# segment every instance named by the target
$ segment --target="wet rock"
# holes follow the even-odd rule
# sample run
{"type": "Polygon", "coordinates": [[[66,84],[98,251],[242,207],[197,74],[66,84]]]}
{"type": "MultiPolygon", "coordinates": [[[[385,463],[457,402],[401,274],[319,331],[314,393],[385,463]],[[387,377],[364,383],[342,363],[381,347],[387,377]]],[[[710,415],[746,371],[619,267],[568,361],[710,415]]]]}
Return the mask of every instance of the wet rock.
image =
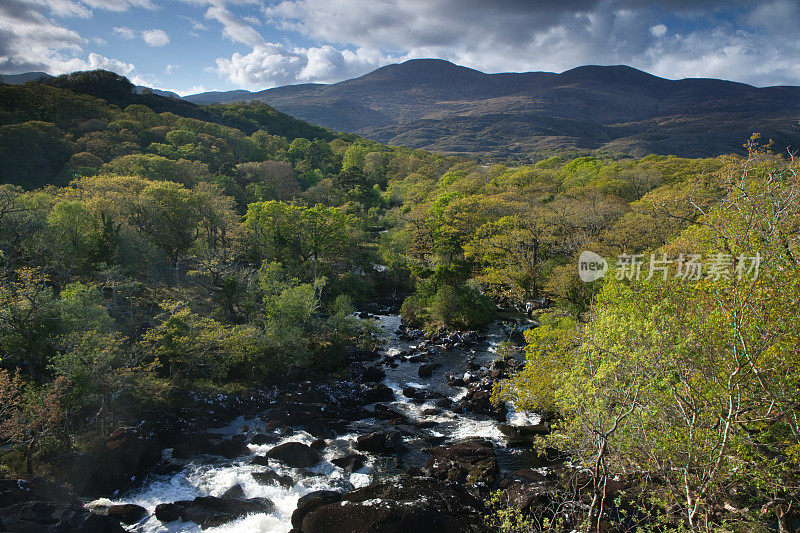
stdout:
{"type": "Polygon", "coordinates": [[[520,426],[504,423],[500,424],[498,428],[501,433],[506,437],[508,447],[527,447],[532,446],[535,436],[546,435],[550,433],[550,425],[545,421],[541,421],[540,423],[520,426]]]}
{"type": "Polygon", "coordinates": [[[453,387],[462,387],[466,385],[466,383],[463,376],[459,376],[447,373],[446,378],[447,384],[453,387]]]}
{"type": "Polygon", "coordinates": [[[419,367],[418,372],[419,377],[424,378],[428,378],[432,376],[434,365],[428,363],[424,363],[419,367]]]}
{"type": "Polygon", "coordinates": [[[373,365],[366,368],[361,376],[361,381],[364,383],[376,382],[380,381],[385,378],[385,372],[377,367],[373,365]]]}
{"type": "Polygon", "coordinates": [[[292,526],[295,528],[300,528],[306,515],[317,508],[325,505],[340,502],[342,494],[338,492],[325,490],[311,492],[301,497],[298,501],[297,507],[293,513],[291,519],[292,526]]]}
{"type": "Polygon", "coordinates": [[[183,508],[180,506],[173,503],[164,503],[156,505],[155,512],[156,518],[163,523],[168,523],[180,519],[183,508]]]}
{"type": "Polygon", "coordinates": [[[407,386],[409,387],[404,387],[402,392],[404,396],[411,399],[420,401],[424,400],[426,395],[424,390],[414,387],[407,386]]]}
{"type": "Polygon", "coordinates": [[[128,525],[136,523],[148,515],[148,513],[146,509],[138,505],[132,504],[122,504],[120,505],[113,505],[108,507],[106,515],[117,520],[122,523],[128,525]]]}
{"type": "Polygon", "coordinates": [[[347,472],[357,471],[365,465],[367,457],[360,454],[350,454],[339,458],[332,459],[331,463],[343,469],[347,472]]]}
{"type": "Polygon", "coordinates": [[[272,444],[278,441],[281,437],[277,434],[271,433],[264,434],[258,434],[254,435],[250,440],[251,444],[258,445],[272,444]]]}
{"type": "Polygon", "coordinates": [[[297,442],[287,442],[271,449],[266,455],[268,458],[278,460],[291,467],[298,468],[310,467],[318,463],[320,459],[318,452],[303,443],[297,442]]]}
{"type": "Polygon", "coordinates": [[[320,451],[324,449],[327,445],[327,441],[324,441],[326,440],[320,438],[315,440],[309,445],[312,449],[316,451],[320,451]]]}
{"type": "Polygon", "coordinates": [[[249,454],[249,449],[243,440],[235,439],[227,439],[205,435],[197,435],[193,436],[189,436],[185,441],[175,445],[172,452],[173,458],[189,458],[196,455],[215,455],[230,459],[249,454]]]}
{"type": "Polygon", "coordinates": [[[378,431],[357,437],[356,450],[379,454],[389,454],[402,451],[403,447],[401,433],[397,431],[378,431]]]}
{"type": "MultiPolygon", "coordinates": [[[[251,513],[268,513],[274,511],[275,507],[271,500],[264,498],[241,499],[233,498],[228,499],[209,496],[203,496],[190,501],[178,501],[173,504],[180,509],[179,516],[182,520],[195,522],[204,529],[221,525],[251,513]]],[[[170,513],[174,512],[174,508],[169,508],[170,513]]]]}
{"type": "Polygon", "coordinates": [[[403,477],[359,489],[343,494],[340,501],[318,506],[306,514],[301,523],[302,533],[365,533],[369,532],[404,533],[412,532],[427,533],[465,533],[482,531],[481,503],[461,487],[426,478],[403,477]]]}
{"type": "Polygon", "coordinates": [[[505,421],[507,409],[504,404],[494,405],[491,400],[492,391],[490,383],[486,383],[476,388],[470,389],[458,405],[464,411],[486,416],[489,416],[501,421],[505,421]]]}
{"type": "Polygon", "coordinates": [[[315,437],[320,438],[326,438],[328,439],[336,437],[336,433],[327,422],[321,419],[316,419],[309,423],[306,427],[307,432],[315,437]]]}
{"type": "Polygon", "coordinates": [[[245,494],[241,484],[236,484],[230,488],[225,491],[221,496],[221,498],[226,499],[241,499],[245,498],[245,494]]]}
{"type": "Polygon", "coordinates": [[[481,484],[485,486],[493,484],[499,475],[499,469],[491,440],[480,438],[470,438],[442,448],[432,448],[427,450],[431,455],[423,470],[427,475],[439,479],[462,484],[474,485],[481,484]]]}
{"type": "Polygon", "coordinates": [[[70,478],[74,480],[74,488],[79,494],[87,496],[99,496],[132,486],[132,478],[137,478],[149,472],[161,459],[161,446],[152,434],[139,428],[118,428],[108,438],[99,452],[95,454],[78,454],[73,457],[73,461],[67,465],[67,470],[71,472],[70,478]]]}
{"type": "Polygon", "coordinates": [[[436,407],[441,408],[449,408],[452,406],[453,402],[449,398],[445,397],[438,399],[434,404],[436,407]]]}
{"type": "Polygon", "coordinates": [[[269,457],[256,455],[251,458],[250,463],[253,464],[263,466],[270,466],[270,461],[269,457]]]}
{"type": "Polygon", "coordinates": [[[31,482],[14,479],[0,481],[0,530],[24,533],[39,533],[75,531],[90,533],[122,533],[125,532],[116,518],[90,512],[75,495],[55,484],[38,481],[31,482]]]}
{"type": "Polygon", "coordinates": [[[291,476],[285,475],[281,475],[271,470],[264,472],[256,472],[252,473],[253,479],[257,482],[264,485],[279,485],[288,488],[292,488],[295,484],[294,480],[291,476]]]}
{"type": "Polygon", "coordinates": [[[366,404],[378,402],[388,402],[394,400],[394,391],[386,385],[379,383],[365,391],[363,397],[366,404]]]}

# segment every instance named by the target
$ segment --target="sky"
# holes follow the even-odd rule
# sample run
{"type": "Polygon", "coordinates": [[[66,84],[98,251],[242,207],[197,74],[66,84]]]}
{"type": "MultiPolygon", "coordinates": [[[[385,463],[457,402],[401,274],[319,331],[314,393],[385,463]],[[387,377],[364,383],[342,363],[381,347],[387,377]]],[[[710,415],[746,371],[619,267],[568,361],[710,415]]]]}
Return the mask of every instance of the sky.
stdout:
{"type": "Polygon", "coordinates": [[[0,74],[42,71],[55,75],[80,70],[103,68],[127,76],[136,84],[174,91],[182,95],[212,90],[259,90],[287,84],[315,82],[330,83],[362,75],[384,65],[416,58],[439,58],[486,72],[562,71],[586,64],[612,65],[625,64],[666,78],[715,77],[757,85],[800,85],[800,0],[273,0],[0,0],[0,74]]]}

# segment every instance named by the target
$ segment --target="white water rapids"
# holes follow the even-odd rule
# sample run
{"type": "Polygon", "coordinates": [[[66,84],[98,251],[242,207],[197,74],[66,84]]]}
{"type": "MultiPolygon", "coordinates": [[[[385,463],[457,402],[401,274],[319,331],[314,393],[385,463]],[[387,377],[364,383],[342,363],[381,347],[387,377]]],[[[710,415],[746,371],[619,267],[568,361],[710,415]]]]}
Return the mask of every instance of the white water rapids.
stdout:
{"type": "MultiPolygon", "coordinates": [[[[90,502],[87,506],[127,503],[137,504],[147,509],[149,516],[138,523],[127,527],[128,531],[145,533],[166,532],[200,532],[200,525],[190,522],[161,523],[154,515],[156,505],[203,496],[220,496],[231,487],[240,484],[247,498],[262,497],[270,499],[276,506],[272,513],[252,514],[224,525],[203,530],[208,533],[239,532],[286,533],[291,527],[290,519],[300,497],[309,492],[323,489],[343,491],[368,485],[381,477],[384,458],[371,456],[360,470],[349,473],[331,463],[333,459],[353,452],[357,436],[384,428],[380,420],[368,419],[350,424],[347,433],[330,440],[321,453],[322,461],[311,468],[297,469],[280,465],[267,467],[251,464],[248,455],[233,460],[204,456],[196,457],[181,470],[173,474],[148,476],[140,487],[123,494],[90,502]],[[253,479],[252,474],[270,470],[293,477],[296,484],[292,487],[260,484],[253,479]]],[[[442,365],[428,378],[420,378],[417,373],[420,364],[402,361],[396,368],[383,367],[387,374],[383,382],[395,392],[395,401],[388,405],[415,421],[436,422],[430,428],[419,430],[432,437],[443,437],[450,441],[471,437],[484,437],[494,440],[501,469],[506,470],[517,468],[523,451],[506,450],[497,421],[488,418],[454,413],[446,409],[436,409],[432,402],[415,403],[401,393],[404,387],[434,389],[457,401],[466,393],[466,389],[449,387],[444,378],[445,372],[464,373],[469,355],[479,364],[487,364],[494,359],[496,347],[506,336],[501,328],[495,325],[488,330],[487,342],[468,352],[436,354],[431,360],[442,365]]],[[[382,328],[390,334],[384,353],[395,353],[414,348],[416,343],[403,341],[395,333],[400,325],[399,315],[377,316],[382,328]]],[[[233,435],[245,431],[248,436],[262,431],[267,420],[240,418],[225,426],[209,432],[233,435]]],[[[294,433],[273,444],[249,446],[251,452],[261,456],[277,444],[293,441],[309,444],[316,439],[302,430],[295,429],[294,433]]],[[[517,425],[539,422],[536,415],[515,412],[509,404],[508,421],[517,425]]]]}

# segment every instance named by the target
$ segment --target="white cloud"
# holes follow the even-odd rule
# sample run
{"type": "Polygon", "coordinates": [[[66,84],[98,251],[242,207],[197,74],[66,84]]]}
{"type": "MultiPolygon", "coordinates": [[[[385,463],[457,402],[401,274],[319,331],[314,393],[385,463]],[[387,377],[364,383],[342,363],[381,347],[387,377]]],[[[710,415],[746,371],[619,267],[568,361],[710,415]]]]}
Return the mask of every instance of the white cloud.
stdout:
{"type": "Polygon", "coordinates": [[[383,55],[378,51],[361,49],[355,51],[345,50],[341,51],[329,45],[318,47],[288,49],[276,43],[265,43],[254,48],[252,52],[245,54],[234,53],[230,58],[220,58],[216,60],[218,74],[226,78],[234,85],[258,89],[299,82],[330,82],[358,75],[390,62],[394,59],[383,55]]]}
{"type": "Polygon", "coordinates": [[[128,40],[136,38],[136,33],[132,28],[124,27],[114,27],[112,31],[114,34],[118,36],[128,40]]]}
{"type": "Polygon", "coordinates": [[[152,47],[159,47],[167,45],[170,41],[169,37],[166,32],[160,29],[152,29],[150,30],[143,30],[141,33],[142,38],[145,42],[147,44],[152,47]]]}
{"type": "Polygon", "coordinates": [[[662,24],[659,24],[655,25],[650,28],[650,32],[653,36],[657,37],[661,37],[665,35],[667,33],[668,29],[666,25],[662,24]]]}
{"type": "Polygon", "coordinates": [[[179,70],[181,66],[174,64],[168,64],[165,68],[165,70],[164,70],[166,74],[172,74],[175,70],[179,70]]]}
{"type": "Polygon", "coordinates": [[[223,3],[215,5],[211,5],[207,10],[205,14],[205,18],[215,20],[219,22],[223,25],[223,35],[233,41],[255,47],[266,43],[258,31],[244,21],[235,17],[231,11],[227,9],[223,3]]]}
{"type": "Polygon", "coordinates": [[[151,10],[157,9],[157,6],[150,0],[81,0],[86,4],[91,7],[116,12],[123,12],[133,7],[139,7],[151,10]]]}

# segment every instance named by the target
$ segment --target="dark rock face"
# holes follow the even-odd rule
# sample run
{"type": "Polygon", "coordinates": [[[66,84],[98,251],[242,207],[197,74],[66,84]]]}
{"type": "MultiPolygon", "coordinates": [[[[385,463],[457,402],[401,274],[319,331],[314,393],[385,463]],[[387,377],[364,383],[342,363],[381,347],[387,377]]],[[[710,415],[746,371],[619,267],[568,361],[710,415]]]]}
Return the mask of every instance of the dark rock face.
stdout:
{"type": "Polygon", "coordinates": [[[550,430],[550,425],[545,420],[539,423],[523,426],[516,426],[506,423],[500,424],[498,429],[506,438],[509,447],[527,447],[532,445],[533,441],[536,436],[545,435],[549,434],[550,430]]]}
{"type": "Polygon", "coordinates": [[[268,485],[266,484],[279,485],[289,488],[295,485],[293,478],[287,475],[281,475],[272,470],[264,472],[256,472],[252,474],[253,479],[261,484],[268,485]]]}
{"type": "Polygon", "coordinates": [[[277,460],[282,462],[288,466],[296,468],[303,468],[312,466],[318,463],[320,459],[319,454],[315,450],[308,446],[299,442],[287,442],[271,449],[266,454],[268,458],[277,460]]]}
{"type": "Polygon", "coordinates": [[[365,383],[377,382],[383,379],[386,375],[384,371],[375,366],[368,366],[364,371],[361,377],[361,381],[365,383]]]}
{"type": "Polygon", "coordinates": [[[293,513],[291,519],[292,526],[295,528],[300,528],[305,517],[308,513],[321,506],[333,503],[340,502],[342,494],[334,491],[323,490],[311,492],[301,497],[298,501],[297,507],[293,513]]]}
{"type": "Polygon", "coordinates": [[[161,448],[154,436],[137,428],[118,428],[107,440],[98,456],[80,454],[75,457],[72,465],[68,466],[73,472],[70,478],[74,480],[74,488],[80,494],[86,496],[98,496],[131,486],[131,478],[146,474],[161,458],[161,448]]]}
{"type": "Polygon", "coordinates": [[[491,383],[487,382],[481,383],[476,387],[470,389],[458,405],[462,410],[476,414],[492,417],[498,420],[505,421],[507,409],[504,404],[494,405],[491,400],[491,383]]]}
{"type": "Polygon", "coordinates": [[[107,516],[115,519],[124,524],[133,524],[139,521],[148,515],[147,510],[140,506],[133,504],[123,504],[119,505],[113,505],[107,508],[107,516]]]}
{"type": "Polygon", "coordinates": [[[124,531],[118,520],[112,517],[93,513],[83,507],[82,502],[73,495],[57,486],[48,483],[13,480],[0,480],[0,530],[18,533],[76,532],[87,533],[123,533],[124,531]]]}
{"type": "Polygon", "coordinates": [[[355,446],[357,450],[362,451],[379,454],[390,454],[403,450],[402,437],[398,431],[377,431],[366,435],[359,436],[355,446]]]}
{"type": "Polygon", "coordinates": [[[176,445],[173,449],[172,456],[175,458],[188,458],[197,455],[216,455],[230,459],[249,454],[249,450],[244,442],[240,440],[227,439],[205,435],[196,435],[176,445]]]}
{"type": "Polygon", "coordinates": [[[432,376],[433,368],[434,370],[434,365],[425,363],[419,367],[418,372],[419,377],[424,378],[428,378],[432,376]]]}
{"type": "Polygon", "coordinates": [[[342,468],[346,471],[350,472],[359,470],[363,467],[367,459],[365,456],[358,454],[351,454],[338,458],[332,459],[331,463],[342,468]]]}
{"type": "Polygon", "coordinates": [[[451,482],[468,485],[480,485],[487,487],[493,484],[499,475],[499,468],[491,440],[480,438],[470,438],[446,447],[428,449],[431,456],[424,467],[423,472],[432,477],[451,482]]]}
{"type": "Polygon", "coordinates": [[[156,517],[163,522],[168,522],[180,519],[197,523],[204,529],[221,525],[251,513],[268,513],[274,510],[274,505],[269,499],[263,498],[222,498],[210,496],[198,497],[193,500],[178,501],[172,504],[161,504],[156,507],[156,517]]]}
{"type": "Polygon", "coordinates": [[[381,383],[380,383],[365,391],[363,395],[364,401],[366,403],[385,402],[394,401],[394,393],[392,389],[381,383]]]}
{"type": "Polygon", "coordinates": [[[310,503],[304,506],[305,515],[298,527],[293,519],[293,525],[300,528],[303,533],[363,533],[371,532],[403,533],[416,532],[447,533],[477,532],[484,530],[481,526],[481,502],[461,487],[430,479],[405,477],[369,486],[340,495],[341,500],[328,503],[320,503],[309,511],[310,503]]]}

